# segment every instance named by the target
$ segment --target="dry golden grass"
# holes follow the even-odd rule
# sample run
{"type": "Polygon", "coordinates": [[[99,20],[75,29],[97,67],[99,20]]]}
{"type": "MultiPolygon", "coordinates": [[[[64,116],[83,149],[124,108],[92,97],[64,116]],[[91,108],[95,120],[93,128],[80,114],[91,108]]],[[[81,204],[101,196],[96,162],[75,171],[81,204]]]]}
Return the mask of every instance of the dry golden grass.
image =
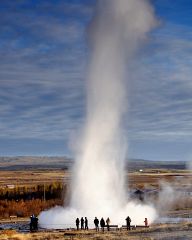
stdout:
{"type": "Polygon", "coordinates": [[[170,169],[169,172],[161,171],[156,170],[156,172],[147,172],[147,169],[145,172],[141,173],[137,172],[129,173],[128,177],[129,181],[128,180],[130,188],[144,188],[146,185],[151,186],[158,188],[159,187],[159,183],[163,181],[172,184],[170,183],[175,183],[175,181],[178,181],[178,178],[187,184],[188,183],[192,183],[192,174],[187,170],[183,170],[179,172],[177,170],[177,174],[174,169],[171,173],[170,169]]]}
{"type": "Polygon", "coordinates": [[[0,171],[0,187],[4,187],[7,185],[11,185],[13,184],[17,186],[32,186],[37,184],[57,182],[67,182],[71,175],[69,171],[54,169],[56,170],[37,170],[17,171],[0,171]]]}
{"type": "MultiPolygon", "coordinates": [[[[57,182],[68,183],[71,178],[71,172],[66,170],[56,169],[52,169],[48,170],[39,170],[17,171],[0,171],[0,187],[4,187],[10,184],[14,184],[18,186],[28,186],[47,183],[57,182]]],[[[142,173],[136,172],[129,173],[129,183],[130,187],[141,187],[146,184],[158,187],[159,185],[159,181],[174,182],[177,177],[184,177],[187,182],[192,182],[192,174],[186,170],[182,170],[175,172],[175,170],[171,171],[172,170],[166,171],[161,171],[157,169],[153,171],[151,170],[146,170],[142,173]]]]}
{"type": "MultiPolygon", "coordinates": [[[[19,189],[26,192],[33,190],[38,192],[38,186],[45,186],[46,195],[49,191],[49,184],[63,184],[63,183],[67,185],[70,181],[71,175],[70,171],[64,170],[54,170],[50,169],[48,170],[40,170],[18,171],[0,171],[0,193],[4,193],[9,192],[18,193],[19,189]],[[16,187],[13,189],[9,189],[5,186],[10,184],[14,184],[16,187]]],[[[182,185],[188,185],[192,183],[192,175],[186,170],[177,171],[173,170],[174,171],[169,170],[168,173],[166,170],[162,171],[157,170],[145,170],[143,173],[135,172],[129,173],[128,179],[129,187],[132,188],[146,188],[150,187],[155,188],[159,188],[159,182],[164,181],[169,183],[173,183],[178,182],[182,185]]],[[[40,199],[36,199],[37,202],[29,201],[21,202],[11,201],[0,203],[0,218],[5,217],[9,217],[9,215],[17,215],[16,211],[17,212],[22,213],[21,216],[29,216],[33,211],[37,214],[42,210],[50,207],[55,205],[51,201],[56,199],[51,199],[48,203],[44,204],[41,200],[43,197],[40,199]],[[36,206],[36,209],[33,207],[36,206]]],[[[179,201],[176,201],[171,210],[192,209],[192,199],[188,197],[187,198],[183,198],[179,201]]],[[[62,203],[65,196],[64,191],[62,192],[62,200],[58,196],[57,203],[59,199],[62,203]]]]}
{"type": "Polygon", "coordinates": [[[18,233],[14,230],[4,230],[0,232],[0,239],[3,240],[9,240],[7,239],[14,240],[26,240],[30,239],[28,237],[28,235],[20,234],[18,233]]]}
{"type": "Polygon", "coordinates": [[[168,240],[169,239],[173,239],[186,240],[191,239],[192,233],[192,223],[179,223],[177,224],[169,224],[155,225],[151,227],[146,229],[144,228],[139,230],[135,230],[127,232],[126,230],[118,231],[114,231],[102,233],[102,232],[97,233],[93,230],[87,231],[60,231],[62,232],[54,231],[48,231],[32,233],[23,234],[19,234],[14,231],[0,231],[0,240],[52,240],[56,239],[61,240],[61,239],[86,240],[90,239],[101,240],[106,240],[104,239],[113,240],[147,240],[164,239],[168,240]]]}

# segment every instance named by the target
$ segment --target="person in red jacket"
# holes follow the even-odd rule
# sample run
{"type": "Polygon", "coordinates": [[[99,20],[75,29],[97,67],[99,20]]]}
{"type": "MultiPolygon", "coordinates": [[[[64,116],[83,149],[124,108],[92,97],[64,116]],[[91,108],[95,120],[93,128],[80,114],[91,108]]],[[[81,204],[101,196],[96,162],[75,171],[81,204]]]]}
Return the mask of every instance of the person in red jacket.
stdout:
{"type": "Polygon", "coordinates": [[[148,225],[148,219],[146,217],[144,223],[145,223],[145,227],[149,226],[148,225]]]}

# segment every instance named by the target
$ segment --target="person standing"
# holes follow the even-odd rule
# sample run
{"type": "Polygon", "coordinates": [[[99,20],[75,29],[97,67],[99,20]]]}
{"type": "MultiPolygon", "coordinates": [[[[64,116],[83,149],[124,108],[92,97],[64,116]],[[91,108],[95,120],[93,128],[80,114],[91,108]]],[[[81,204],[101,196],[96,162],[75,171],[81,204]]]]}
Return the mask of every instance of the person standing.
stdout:
{"type": "Polygon", "coordinates": [[[32,232],[33,231],[37,231],[38,229],[38,217],[36,217],[33,213],[30,218],[30,231],[32,232]]]}
{"type": "Polygon", "coordinates": [[[34,229],[34,223],[35,215],[33,213],[30,217],[30,231],[32,232],[34,229]]]}
{"type": "Polygon", "coordinates": [[[78,231],[79,229],[79,225],[80,221],[78,217],[76,220],[76,227],[78,231]]]}
{"type": "Polygon", "coordinates": [[[131,218],[129,216],[125,219],[126,221],[127,230],[131,230],[130,226],[131,220],[131,218]]]}
{"type": "Polygon", "coordinates": [[[85,230],[88,230],[88,220],[86,216],[85,219],[85,230]]]}
{"type": "Polygon", "coordinates": [[[100,223],[101,228],[104,233],[105,222],[103,218],[101,218],[100,223]]]}
{"type": "Polygon", "coordinates": [[[99,219],[98,221],[97,217],[95,217],[94,222],[96,231],[99,231],[99,219]]]}
{"type": "Polygon", "coordinates": [[[110,226],[110,221],[109,216],[106,221],[107,229],[109,231],[110,231],[110,227],[109,224],[110,226]]]}
{"type": "Polygon", "coordinates": [[[84,220],[82,216],[81,221],[81,228],[83,231],[84,227],[84,220]]]}
{"type": "Polygon", "coordinates": [[[145,223],[145,227],[148,227],[148,219],[146,217],[144,223],[145,223]]]}

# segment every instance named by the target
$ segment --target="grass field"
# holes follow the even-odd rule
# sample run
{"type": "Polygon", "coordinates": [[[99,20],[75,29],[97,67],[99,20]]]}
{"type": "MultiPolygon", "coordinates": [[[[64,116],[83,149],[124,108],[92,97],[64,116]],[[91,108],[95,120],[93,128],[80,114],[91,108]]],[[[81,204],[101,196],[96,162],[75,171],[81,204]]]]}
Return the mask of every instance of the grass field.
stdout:
{"type": "Polygon", "coordinates": [[[176,224],[168,224],[154,225],[149,228],[145,229],[145,228],[138,230],[134,230],[127,232],[126,230],[122,230],[106,232],[102,233],[103,232],[96,233],[95,230],[83,231],[69,231],[71,230],[65,231],[44,231],[33,233],[22,234],[12,230],[7,230],[1,231],[0,240],[8,240],[6,239],[14,240],[45,240],[43,239],[50,240],[56,239],[61,240],[61,239],[80,240],[85,240],[89,239],[102,240],[108,239],[109,240],[149,240],[158,240],[156,239],[163,240],[161,239],[168,240],[172,239],[183,240],[187,240],[191,239],[192,233],[192,223],[180,223],[176,224]]]}
{"type": "MultiPolygon", "coordinates": [[[[37,214],[42,210],[53,206],[56,198],[55,204],[61,204],[64,198],[72,176],[70,170],[54,169],[32,169],[34,170],[12,171],[0,171],[0,193],[1,201],[0,212],[5,214],[1,214],[0,218],[11,215],[17,215],[15,209],[23,213],[19,215],[26,217],[33,210],[37,214]],[[38,201],[40,206],[35,210],[33,206],[37,206],[38,201]],[[8,197],[12,199],[12,202],[6,200],[8,197]],[[14,201],[19,199],[20,200],[24,199],[24,201],[14,201]],[[46,199],[46,202],[42,201],[46,199]]],[[[192,180],[192,174],[187,170],[154,169],[150,168],[151,169],[144,169],[143,172],[135,171],[127,174],[127,182],[130,190],[138,189],[158,194],[158,192],[161,187],[160,182],[165,182],[175,186],[182,190],[191,188],[192,180]]],[[[169,213],[175,216],[183,214],[185,216],[191,215],[192,203],[192,195],[189,196],[181,201],[174,206],[169,213]]]]}
{"type": "MultiPolygon", "coordinates": [[[[0,188],[5,187],[12,184],[20,186],[32,185],[37,184],[57,182],[61,182],[68,183],[71,179],[71,172],[67,170],[55,169],[36,169],[38,170],[12,171],[0,171],[0,188]]],[[[145,171],[141,173],[137,171],[129,173],[128,180],[130,187],[138,187],[143,186],[147,184],[158,187],[160,181],[174,182],[176,180],[180,178],[187,183],[192,183],[192,173],[188,170],[169,170],[163,169],[165,170],[151,169],[145,169],[145,171]]]]}
{"type": "Polygon", "coordinates": [[[19,186],[28,186],[40,184],[44,183],[59,182],[68,182],[71,175],[69,171],[62,170],[58,169],[50,170],[40,170],[36,169],[38,170],[12,171],[0,171],[0,188],[8,186],[6,185],[11,185],[13,184],[19,186]]]}
{"type": "MultiPolygon", "coordinates": [[[[128,240],[130,239],[135,240],[170,239],[185,240],[191,239],[192,233],[192,223],[178,223],[176,224],[165,224],[153,225],[146,229],[145,228],[131,231],[127,233],[126,230],[101,233],[97,233],[93,230],[85,231],[56,231],[54,230],[40,231],[36,233],[20,233],[14,230],[0,230],[0,240],[5,240],[10,239],[14,240],[61,239],[82,240],[91,239],[101,240],[106,239],[113,240],[117,239],[128,240]]],[[[45,190],[45,195],[50,191],[54,192],[61,188],[60,186],[69,185],[72,177],[71,171],[64,169],[32,169],[28,170],[24,170],[10,171],[6,170],[0,171],[0,192],[16,194],[19,190],[29,192],[33,189],[35,191],[41,191],[45,190]]],[[[145,168],[142,172],[134,170],[127,175],[127,182],[130,190],[139,189],[144,190],[142,191],[153,189],[157,192],[160,190],[162,181],[174,186],[179,187],[179,189],[190,189],[192,182],[192,176],[190,171],[181,169],[161,169],[145,168]]],[[[30,210],[37,214],[44,209],[48,209],[56,204],[63,204],[63,198],[59,194],[60,198],[47,200],[41,199],[37,199],[14,201],[15,200],[1,202],[0,211],[3,205],[8,209],[6,217],[0,216],[1,222],[9,223],[11,221],[9,217],[17,208],[23,210],[25,219],[21,218],[20,220],[29,220],[30,210]],[[38,205],[38,209],[34,207],[38,205]]],[[[178,202],[176,198],[176,204],[165,213],[168,217],[177,217],[192,218],[192,195],[188,195],[186,201],[183,200],[178,202]]],[[[17,219],[12,221],[17,221],[17,219]]]]}

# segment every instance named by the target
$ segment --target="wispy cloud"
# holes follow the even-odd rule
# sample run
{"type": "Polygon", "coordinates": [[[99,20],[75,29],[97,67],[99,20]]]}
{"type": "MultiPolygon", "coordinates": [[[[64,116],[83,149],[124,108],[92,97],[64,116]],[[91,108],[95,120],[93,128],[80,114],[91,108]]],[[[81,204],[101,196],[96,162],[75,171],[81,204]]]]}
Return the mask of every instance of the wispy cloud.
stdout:
{"type": "Polygon", "coordinates": [[[83,82],[86,62],[85,57],[85,24],[91,13],[92,7],[88,5],[64,3],[60,2],[58,5],[51,2],[39,3],[37,7],[29,5],[30,1],[26,1],[15,4],[9,1],[5,1],[4,5],[5,11],[1,13],[1,29],[0,54],[4,57],[0,59],[0,138],[23,139],[21,138],[52,139],[61,139],[68,138],[71,132],[77,128],[78,124],[82,121],[84,109],[84,89],[83,82]],[[78,20],[79,16],[83,18],[84,22],[78,20]]]}
{"type": "MultiPolygon", "coordinates": [[[[85,0],[75,4],[76,1],[58,1],[54,3],[50,1],[40,1],[33,5],[31,1],[5,1],[1,0],[0,36],[1,34],[0,44],[0,99],[0,138],[2,142],[7,139],[20,140],[25,139],[54,140],[68,140],[73,132],[82,124],[85,114],[85,85],[87,58],[86,34],[85,30],[93,11],[93,1],[85,0]]],[[[190,26],[173,22],[162,22],[162,26],[150,35],[149,43],[139,54],[132,66],[128,66],[129,70],[128,87],[128,113],[126,134],[131,141],[157,141],[161,142],[190,141],[192,134],[192,62],[191,58],[192,52],[192,32],[190,26]]]]}
{"type": "Polygon", "coordinates": [[[152,44],[138,61],[136,65],[139,71],[134,71],[138,74],[134,74],[134,81],[130,96],[130,117],[128,125],[129,129],[130,137],[134,139],[149,139],[161,141],[174,141],[178,140],[189,141],[192,135],[192,113],[191,109],[192,103],[192,85],[191,75],[192,77],[191,58],[192,48],[191,39],[192,33],[190,28],[172,25],[168,25],[158,30],[153,36],[152,44]]]}

